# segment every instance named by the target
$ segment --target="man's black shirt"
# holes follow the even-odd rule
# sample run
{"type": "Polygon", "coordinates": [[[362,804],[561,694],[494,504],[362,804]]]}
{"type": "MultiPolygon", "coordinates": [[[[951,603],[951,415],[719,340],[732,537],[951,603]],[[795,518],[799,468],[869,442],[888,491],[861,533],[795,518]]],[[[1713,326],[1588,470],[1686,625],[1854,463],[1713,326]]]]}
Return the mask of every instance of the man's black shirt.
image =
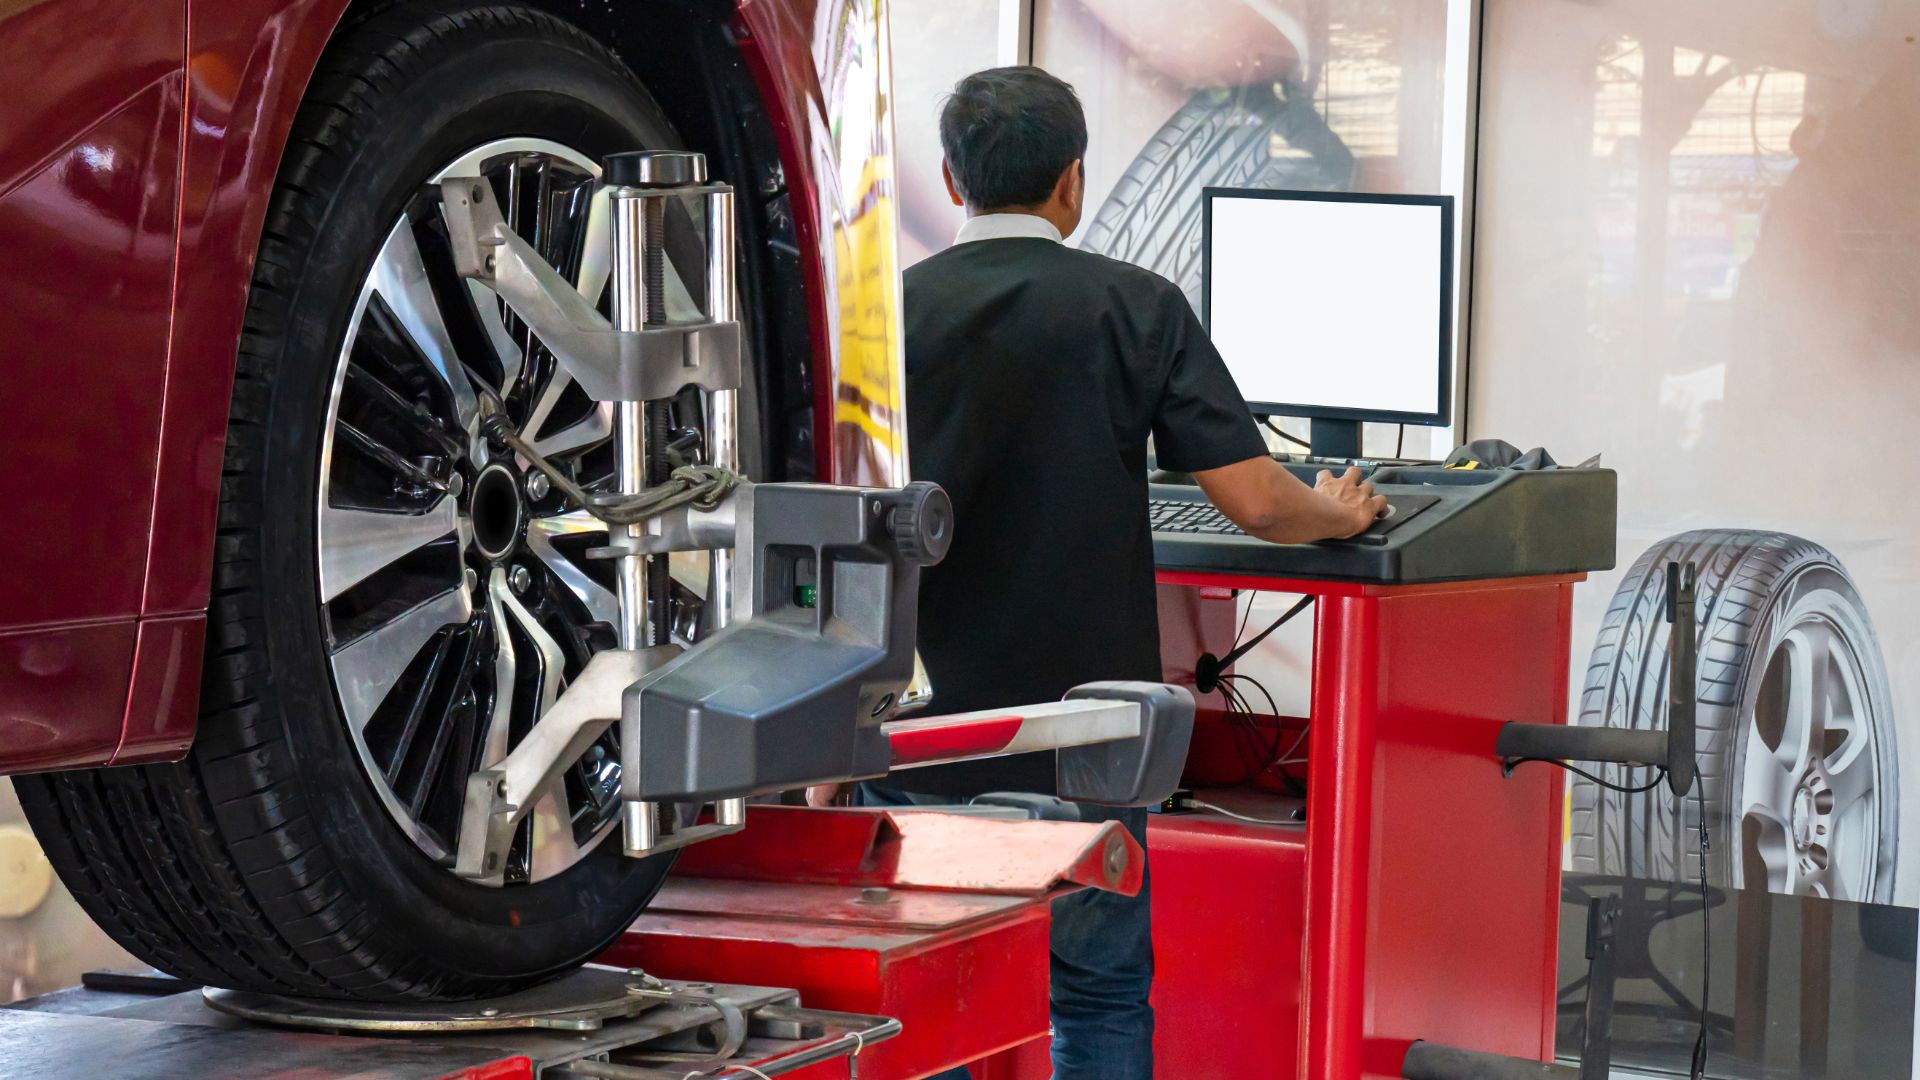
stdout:
{"type": "MultiPolygon", "coordinates": [[[[1159,680],[1161,676],[1146,476],[1147,441],[1151,434],[1159,467],[1188,472],[1224,466],[1268,452],[1246,405],[1179,288],[1149,271],[1040,237],[1006,237],[961,243],[916,265],[903,275],[910,455],[914,477],[941,483],[955,504],[955,540],[944,562],[922,573],[918,642],[935,694],[932,711],[945,714],[1057,700],[1074,685],[1099,680],[1159,680]]],[[[967,795],[987,790],[1053,791],[1052,754],[1038,754],[903,773],[895,782],[911,790],[967,795]]]]}

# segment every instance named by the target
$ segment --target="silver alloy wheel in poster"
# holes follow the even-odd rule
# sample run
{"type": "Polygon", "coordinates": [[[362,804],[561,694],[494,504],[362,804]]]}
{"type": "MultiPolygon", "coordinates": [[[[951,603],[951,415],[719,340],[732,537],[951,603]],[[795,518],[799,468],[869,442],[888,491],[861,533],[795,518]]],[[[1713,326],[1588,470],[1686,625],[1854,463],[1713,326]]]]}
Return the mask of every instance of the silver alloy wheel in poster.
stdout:
{"type": "Polygon", "coordinates": [[[1877,672],[1877,640],[1862,611],[1816,572],[1798,575],[1780,598],[1777,619],[1761,653],[1766,659],[1741,736],[1736,809],[1739,883],[1764,885],[1772,892],[1850,900],[1874,900],[1882,876],[1891,877],[1891,852],[1881,843],[1882,801],[1898,799],[1876,718],[1888,706],[1883,674],[1877,672]],[[1870,662],[1862,656],[1862,648],[1875,650],[1870,662]]]}
{"type": "MultiPolygon", "coordinates": [[[[605,542],[605,527],[580,511],[568,511],[543,477],[478,434],[479,395],[495,396],[537,449],[591,489],[611,480],[612,407],[591,401],[489,290],[454,276],[434,191],[426,185],[390,231],[363,284],[336,364],[322,445],[317,531],[322,612],[334,685],[363,768],[396,823],[431,860],[450,866],[467,777],[504,756],[598,648],[612,645],[612,582],[583,552],[605,542]]],[[[599,166],[574,149],[536,138],[490,142],[449,163],[432,179],[479,174],[491,182],[512,226],[591,300],[601,301],[609,275],[607,197],[594,189],[599,166]]],[[[611,731],[541,797],[509,856],[507,882],[540,881],[565,871],[605,839],[618,815],[619,754],[611,731]]]]}

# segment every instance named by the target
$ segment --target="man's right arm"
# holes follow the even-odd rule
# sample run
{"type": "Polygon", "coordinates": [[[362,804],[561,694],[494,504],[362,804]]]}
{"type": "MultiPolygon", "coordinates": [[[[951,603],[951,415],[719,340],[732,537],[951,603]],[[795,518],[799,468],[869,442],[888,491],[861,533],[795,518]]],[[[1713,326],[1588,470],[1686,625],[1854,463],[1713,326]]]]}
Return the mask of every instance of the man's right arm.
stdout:
{"type": "Polygon", "coordinates": [[[1263,455],[1218,468],[1196,471],[1192,475],[1210,501],[1246,533],[1274,543],[1300,543],[1349,537],[1367,529],[1385,507],[1385,498],[1375,494],[1371,485],[1360,478],[1359,470],[1350,468],[1341,476],[1322,469],[1314,487],[1308,487],[1277,461],[1263,455]]]}

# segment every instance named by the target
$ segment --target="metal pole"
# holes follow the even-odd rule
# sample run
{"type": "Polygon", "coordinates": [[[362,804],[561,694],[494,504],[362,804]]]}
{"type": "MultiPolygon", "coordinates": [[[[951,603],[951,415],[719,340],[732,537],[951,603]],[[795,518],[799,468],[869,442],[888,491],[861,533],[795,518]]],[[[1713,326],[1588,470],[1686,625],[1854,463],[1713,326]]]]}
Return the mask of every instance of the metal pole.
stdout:
{"type": "MultiPolygon", "coordinates": [[[[713,322],[734,321],[737,317],[735,271],[735,226],[733,193],[729,190],[709,192],[706,203],[708,237],[706,317],[713,322]]],[[[707,438],[711,464],[733,470],[739,469],[738,390],[721,390],[708,395],[707,438]]],[[[721,548],[711,554],[707,609],[715,632],[733,620],[735,601],[734,548],[721,548]]],[[[724,827],[744,824],[746,799],[723,799],[715,804],[715,822],[724,827]]]]}
{"type": "MultiPolygon", "coordinates": [[[[708,253],[706,315],[713,322],[735,321],[736,313],[734,200],[732,191],[714,191],[707,196],[708,253]]],[[[707,441],[711,464],[728,469],[739,469],[738,390],[713,391],[708,398],[707,441]]],[[[708,604],[712,628],[718,630],[732,622],[735,597],[733,568],[735,553],[731,548],[713,551],[708,604]]]]}
{"type": "MultiPolygon", "coordinates": [[[[620,187],[610,190],[612,322],[619,331],[638,331],[645,327],[648,301],[643,262],[646,240],[643,193],[636,188],[620,187]]],[[[638,650],[650,645],[647,558],[636,553],[616,558],[617,642],[621,649],[638,650]]],[[[644,402],[617,402],[614,425],[616,486],[621,494],[638,494],[646,488],[647,413],[644,402]]],[[[657,822],[653,803],[629,802],[624,805],[625,847],[630,851],[651,849],[657,841],[657,822]]],[[[626,526],[627,542],[636,544],[642,531],[635,526],[626,526]]]]}

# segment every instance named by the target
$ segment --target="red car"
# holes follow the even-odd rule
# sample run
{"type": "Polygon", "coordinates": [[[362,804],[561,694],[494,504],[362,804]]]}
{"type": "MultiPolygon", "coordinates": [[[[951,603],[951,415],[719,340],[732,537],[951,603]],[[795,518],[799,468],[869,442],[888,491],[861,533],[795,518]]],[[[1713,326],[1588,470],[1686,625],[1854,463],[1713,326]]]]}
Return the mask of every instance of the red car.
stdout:
{"type": "Polygon", "coordinates": [[[664,859],[628,860],[608,838],[620,811],[617,756],[595,747],[535,811],[497,888],[449,872],[461,793],[482,749],[483,718],[527,728],[543,695],[610,642],[608,576],[582,552],[605,536],[523,469],[497,506],[475,505],[473,379],[487,383],[544,454],[589,487],[611,476],[610,406],[589,400],[500,302],[451,272],[436,178],[485,175],[519,233],[593,299],[607,284],[605,199],[594,192],[602,155],[639,148],[692,147],[739,193],[740,285],[752,375],[743,388],[743,466],[758,479],[838,478],[899,462],[890,287],[857,306],[844,296],[864,266],[893,270],[884,9],[878,0],[155,0],[49,0],[0,8],[0,301],[8,353],[0,368],[0,503],[17,509],[0,539],[0,758],[58,872],[91,916],[138,957],[206,984],[310,996],[425,998],[500,993],[589,958],[634,918],[667,872],[664,859]],[[843,308],[869,329],[879,302],[883,348],[864,333],[856,378],[839,379],[843,308]]]}

